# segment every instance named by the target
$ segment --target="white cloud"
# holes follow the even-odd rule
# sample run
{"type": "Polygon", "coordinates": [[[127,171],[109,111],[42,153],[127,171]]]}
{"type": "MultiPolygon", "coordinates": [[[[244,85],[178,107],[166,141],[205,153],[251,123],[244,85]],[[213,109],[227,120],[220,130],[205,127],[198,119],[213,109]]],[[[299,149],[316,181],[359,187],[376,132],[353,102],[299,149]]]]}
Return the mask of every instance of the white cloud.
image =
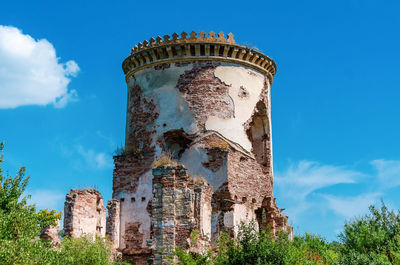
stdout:
{"type": "Polygon", "coordinates": [[[303,199],[312,192],[321,188],[328,187],[336,184],[345,183],[354,183],[356,179],[364,175],[359,172],[346,169],[342,167],[327,165],[322,165],[317,162],[309,161],[301,161],[297,164],[291,164],[288,169],[281,173],[277,172],[275,180],[276,186],[283,190],[287,195],[297,199],[303,199]]]}
{"type": "Polygon", "coordinates": [[[53,104],[57,107],[63,107],[69,102],[77,99],[77,94],[75,90],[68,90],[68,85],[70,81],[70,77],[74,77],[79,71],[79,67],[75,61],[69,61],[65,63],[60,63],[53,45],[45,39],[36,40],[29,35],[23,33],[18,28],[0,25],[0,108],[13,108],[26,105],[42,105],[53,104]]]}
{"type": "Polygon", "coordinates": [[[49,209],[47,210],[55,209],[59,209],[63,202],[65,196],[66,195],[62,193],[57,191],[51,190],[35,190],[27,193],[31,194],[31,198],[28,203],[36,204],[36,208],[39,209],[49,209]]]}
{"type": "Polygon", "coordinates": [[[110,155],[108,155],[102,152],[97,152],[91,149],[85,149],[83,146],[79,145],[77,147],[77,152],[85,159],[86,165],[87,165],[92,168],[99,169],[109,168],[113,166],[113,162],[110,155]]]}
{"type": "Polygon", "coordinates": [[[328,195],[320,195],[327,200],[330,208],[336,213],[346,218],[347,219],[365,214],[367,211],[369,206],[375,204],[380,196],[382,196],[382,193],[378,192],[362,194],[352,197],[343,197],[328,195]]]}
{"type": "Polygon", "coordinates": [[[371,161],[371,163],[376,169],[378,174],[377,175],[378,179],[380,182],[382,187],[388,188],[393,187],[400,186],[400,161],[396,160],[390,160],[379,159],[371,161]]]}
{"type": "Polygon", "coordinates": [[[53,103],[55,108],[62,108],[66,106],[68,102],[74,102],[78,101],[78,95],[76,91],[77,90],[71,90],[65,94],[58,99],[55,103],[53,103]]]}

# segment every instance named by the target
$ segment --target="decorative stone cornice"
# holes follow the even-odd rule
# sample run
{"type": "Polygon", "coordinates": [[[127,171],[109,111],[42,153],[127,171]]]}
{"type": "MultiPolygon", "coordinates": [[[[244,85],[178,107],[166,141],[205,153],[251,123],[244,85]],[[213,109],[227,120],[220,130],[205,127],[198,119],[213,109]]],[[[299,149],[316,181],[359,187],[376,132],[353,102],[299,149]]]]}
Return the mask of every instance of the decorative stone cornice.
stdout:
{"type": "Polygon", "coordinates": [[[215,60],[243,64],[256,69],[266,74],[271,83],[276,72],[276,64],[272,59],[258,51],[236,44],[232,33],[227,34],[227,39],[221,31],[218,35],[212,31],[208,33],[202,31],[198,34],[193,31],[189,34],[182,32],[180,39],[177,33],[172,34],[172,39],[168,34],[163,37],[152,38],[148,41],[146,40],[140,43],[133,48],[130,55],[123,62],[122,67],[127,79],[136,72],[142,69],[165,63],[189,61],[215,60]]]}

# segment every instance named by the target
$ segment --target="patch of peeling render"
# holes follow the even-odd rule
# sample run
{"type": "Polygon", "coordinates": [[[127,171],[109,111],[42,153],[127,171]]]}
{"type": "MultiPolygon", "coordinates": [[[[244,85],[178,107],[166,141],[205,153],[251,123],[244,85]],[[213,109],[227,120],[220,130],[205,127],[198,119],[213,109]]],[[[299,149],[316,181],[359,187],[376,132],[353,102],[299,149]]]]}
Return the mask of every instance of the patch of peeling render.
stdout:
{"type": "Polygon", "coordinates": [[[150,214],[147,209],[148,204],[152,199],[152,181],[153,177],[151,169],[144,174],[139,177],[139,182],[137,187],[136,192],[132,193],[124,191],[120,192],[116,197],[121,202],[120,207],[120,214],[121,218],[120,225],[120,244],[119,248],[123,250],[126,246],[125,238],[124,237],[126,228],[130,226],[129,222],[130,223],[140,223],[140,226],[138,228],[138,232],[143,235],[143,238],[141,247],[146,249],[146,241],[150,239],[150,233],[151,219],[150,214]]]}
{"type": "MultiPolygon", "coordinates": [[[[225,212],[223,222],[224,222],[224,226],[227,228],[233,229],[236,237],[238,233],[240,225],[243,223],[247,225],[256,220],[256,216],[254,210],[254,209],[248,207],[248,206],[241,204],[234,204],[233,206],[233,210],[231,211],[225,212]]],[[[256,230],[258,230],[258,226],[256,221],[254,223],[256,230]]]]}
{"type": "Polygon", "coordinates": [[[216,116],[222,119],[230,118],[234,116],[233,109],[233,102],[228,93],[229,86],[214,75],[214,71],[217,66],[221,65],[221,63],[208,61],[210,62],[198,62],[193,64],[193,69],[181,75],[176,86],[183,95],[188,103],[190,108],[194,115],[199,128],[204,131],[206,119],[211,115],[216,116]]]}
{"type": "MultiPolygon", "coordinates": [[[[155,122],[156,131],[155,135],[161,135],[170,130],[182,128],[187,134],[194,134],[198,132],[198,129],[193,115],[189,108],[188,104],[182,95],[176,87],[179,78],[184,72],[192,69],[194,65],[179,66],[181,67],[172,66],[169,68],[157,71],[150,69],[145,69],[135,74],[136,82],[141,86],[143,95],[146,98],[152,98],[155,104],[159,107],[158,111],[159,115],[155,122]]],[[[135,82],[128,81],[128,88],[133,86],[135,82]]]]}
{"type": "Polygon", "coordinates": [[[198,176],[202,176],[212,187],[215,192],[221,185],[227,181],[228,175],[227,163],[226,159],[218,169],[214,171],[210,169],[203,166],[202,162],[206,162],[210,159],[206,149],[197,145],[193,145],[182,154],[180,161],[187,169],[188,174],[192,175],[194,177],[198,176]]]}
{"type": "Polygon", "coordinates": [[[234,103],[235,115],[233,118],[225,119],[215,116],[209,116],[205,124],[206,130],[213,130],[218,132],[225,137],[230,140],[241,145],[246,151],[251,152],[252,145],[245,132],[244,125],[250,118],[256,105],[259,100],[259,96],[264,88],[264,76],[248,68],[236,66],[222,65],[215,68],[214,72],[215,76],[225,83],[230,85],[229,91],[229,95],[232,99],[234,103]],[[246,97],[240,96],[244,88],[246,91],[246,97]]]}
{"type": "Polygon", "coordinates": [[[251,208],[246,205],[242,204],[234,204],[234,208],[232,212],[232,219],[233,229],[236,237],[238,234],[241,223],[243,223],[249,225],[253,220],[255,227],[256,231],[258,231],[258,224],[256,221],[256,215],[254,209],[251,208]]]}
{"type": "Polygon", "coordinates": [[[201,205],[203,213],[202,216],[201,221],[200,219],[201,224],[200,224],[202,235],[206,236],[207,238],[211,238],[211,219],[212,211],[211,204],[207,203],[205,203],[201,205]]]}

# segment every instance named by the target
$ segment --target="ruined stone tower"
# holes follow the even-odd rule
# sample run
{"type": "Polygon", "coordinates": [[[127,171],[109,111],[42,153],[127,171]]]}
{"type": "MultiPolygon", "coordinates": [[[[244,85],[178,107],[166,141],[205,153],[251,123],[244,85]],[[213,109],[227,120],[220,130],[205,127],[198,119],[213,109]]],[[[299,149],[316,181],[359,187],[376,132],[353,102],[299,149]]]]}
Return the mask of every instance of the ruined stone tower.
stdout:
{"type": "Polygon", "coordinates": [[[163,259],[161,251],[177,245],[187,247],[189,234],[195,229],[200,229],[201,237],[213,244],[222,230],[234,233],[241,221],[257,220],[261,225],[263,208],[265,210],[267,222],[274,229],[289,229],[286,216],[282,215],[273,198],[272,187],[273,179],[272,158],[270,89],[276,69],[274,61],[260,52],[235,44],[232,34],[218,33],[193,33],[152,38],[137,45],[123,64],[128,90],[125,153],[115,157],[115,166],[113,182],[113,198],[119,201],[118,232],[113,231],[119,249],[125,254],[147,257],[152,253],[155,260],[163,259]],[[163,153],[172,156],[180,165],[154,168],[155,162],[163,153]],[[204,184],[195,184],[197,179],[204,179],[204,184]]]}
{"type": "Polygon", "coordinates": [[[130,256],[139,264],[150,262],[157,264],[167,263],[168,257],[176,246],[187,248],[196,251],[215,245],[221,231],[236,236],[239,223],[254,220],[260,229],[270,227],[275,234],[279,229],[292,233],[286,217],[276,205],[272,189],[273,185],[270,90],[276,69],[274,61],[258,51],[236,44],[232,34],[192,32],[188,34],[184,32],[180,36],[175,33],[171,36],[153,38],[137,45],[123,63],[128,95],[125,148],[123,153],[114,157],[115,166],[113,178],[113,198],[107,205],[108,211],[106,235],[112,240],[114,248],[125,256],[130,256]],[[189,239],[195,234],[197,238],[197,244],[189,239]]]}

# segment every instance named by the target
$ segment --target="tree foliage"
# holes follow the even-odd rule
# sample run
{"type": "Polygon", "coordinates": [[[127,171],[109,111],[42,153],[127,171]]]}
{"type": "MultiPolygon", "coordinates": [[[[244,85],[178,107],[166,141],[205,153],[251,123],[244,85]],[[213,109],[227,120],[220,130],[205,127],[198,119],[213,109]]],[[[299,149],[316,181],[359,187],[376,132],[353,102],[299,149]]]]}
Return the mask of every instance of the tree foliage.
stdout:
{"type": "Polygon", "coordinates": [[[303,264],[312,265],[328,264],[339,265],[400,265],[400,212],[389,211],[383,201],[381,207],[369,206],[370,213],[345,223],[344,230],[339,236],[340,242],[328,242],[319,236],[306,233],[302,236],[295,236],[293,241],[289,241],[287,235],[282,232],[276,239],[267,231],[256,231],[253,225],[241,225],[237,239],[231,240],[226,234],[221,234],[218,244],[220,248],[202,255],[190,253],[180,249],[175,252],[179,264],[191,265],[204,264],[223,265],[260,264],[283,265],[303,264]]]}
{"type": "Polygon", "coordinates": [[[269,231],[256,231],[254,224],[247,225],[241,224],[238,235],[236,239],[232,240],[227,233],[221,233],[218,243],[218,250],[201,255],[193,253],[188,253],[180,249],[175,252],[180,264],[191,265],[204,264],[225,265],[235,264],[237,265],[244,264],[265,265],[263,264],[280,265],[307,264],[312,265],[333,264],[337,256],[331,245],[322,238],[318,236],[310,234],[306,234],[303,236],[296,236],[293,241],[289,241],[287,233],[280,233],[276,239],[269,231]]]}
{"type": "Polygon", "coordinates": [[[109,243],[106,239],[98,238],[94,240],[89,237],[85,237],[76,239],[72,238],[64,238],[58,248],[54,248],[49,242],[42,241],[39,237],[41,228],[51,225],[55,225],[57,220],[61,219],[61,213],[58,213],[54,210],[48,210],[44,209],[37,211],[35,206],[28,203],[29,195],[24,196],[29,179],[25,174],[25,167],[21,167],[16,176],[12,177],[4,173],[2,168],[4,143],[0,143],[0,264],[8,265],[21,264],[49,264],[70,265],[81,264],[85,265],[94,264],[111,264],[110,253],[111,255],[111,247],[109,243]]]}
{"type": "Polygon", "coordinates": [[[400,212],[390,211],[382,201],[382,206],[378,208],[374,206],[369,207],[370,213],[360,218],[357,218],[344,224],[344,231],[338,236],[343,244],[340,249],[341,254],[341,263],[354,264],[377,264],[400,264],[400,212]]]}
{"type": "MultiPolygon", "coordinates": [[[[322,237],[307,233],[302,236],[295,236],[293,241],[289,241],[286,233],[280,233],[276,238],[269,231],[256,231],[254,224],[247,225],[241,224],[237,238],[231,239],[227,233],[221,233],[218,242],[218,247],[202,254],[194,253],[189,253],[185,250],[177,249],[175,253],[179,264],[190,265],[239,265],[243,264],[260,265],[264,264],[277,265],[323,265],[327,264],[340,265],[400,265],[400,212],[390,211],[382,201],[381,207],[370,206],[368,214],[345,223],[343,232],[339,236],[339,242],[328,242],[322,237]]],[[[61,217],[61,213],[51,210],[42,209],[38,211],[35,206],[28,203],[29,195],[24,195],[30,178],[25,175],[25,167],[21,167],[17,174],[13,177],[4,173],[2,168],[4,143],[0,143],[0,264],[85,264],[122,264],[118,262],[112,262],[110,258],[111,252],[110,242],[103,238],[82,237],[77,239],[71,238],[63,238],[59,247],[55,248],[49,243],[39,239],[40,230],[44,227],[55,224],[61,217]]],[[[191,240],[196,240],[197,236],[193,236],[191,240]]]]}

